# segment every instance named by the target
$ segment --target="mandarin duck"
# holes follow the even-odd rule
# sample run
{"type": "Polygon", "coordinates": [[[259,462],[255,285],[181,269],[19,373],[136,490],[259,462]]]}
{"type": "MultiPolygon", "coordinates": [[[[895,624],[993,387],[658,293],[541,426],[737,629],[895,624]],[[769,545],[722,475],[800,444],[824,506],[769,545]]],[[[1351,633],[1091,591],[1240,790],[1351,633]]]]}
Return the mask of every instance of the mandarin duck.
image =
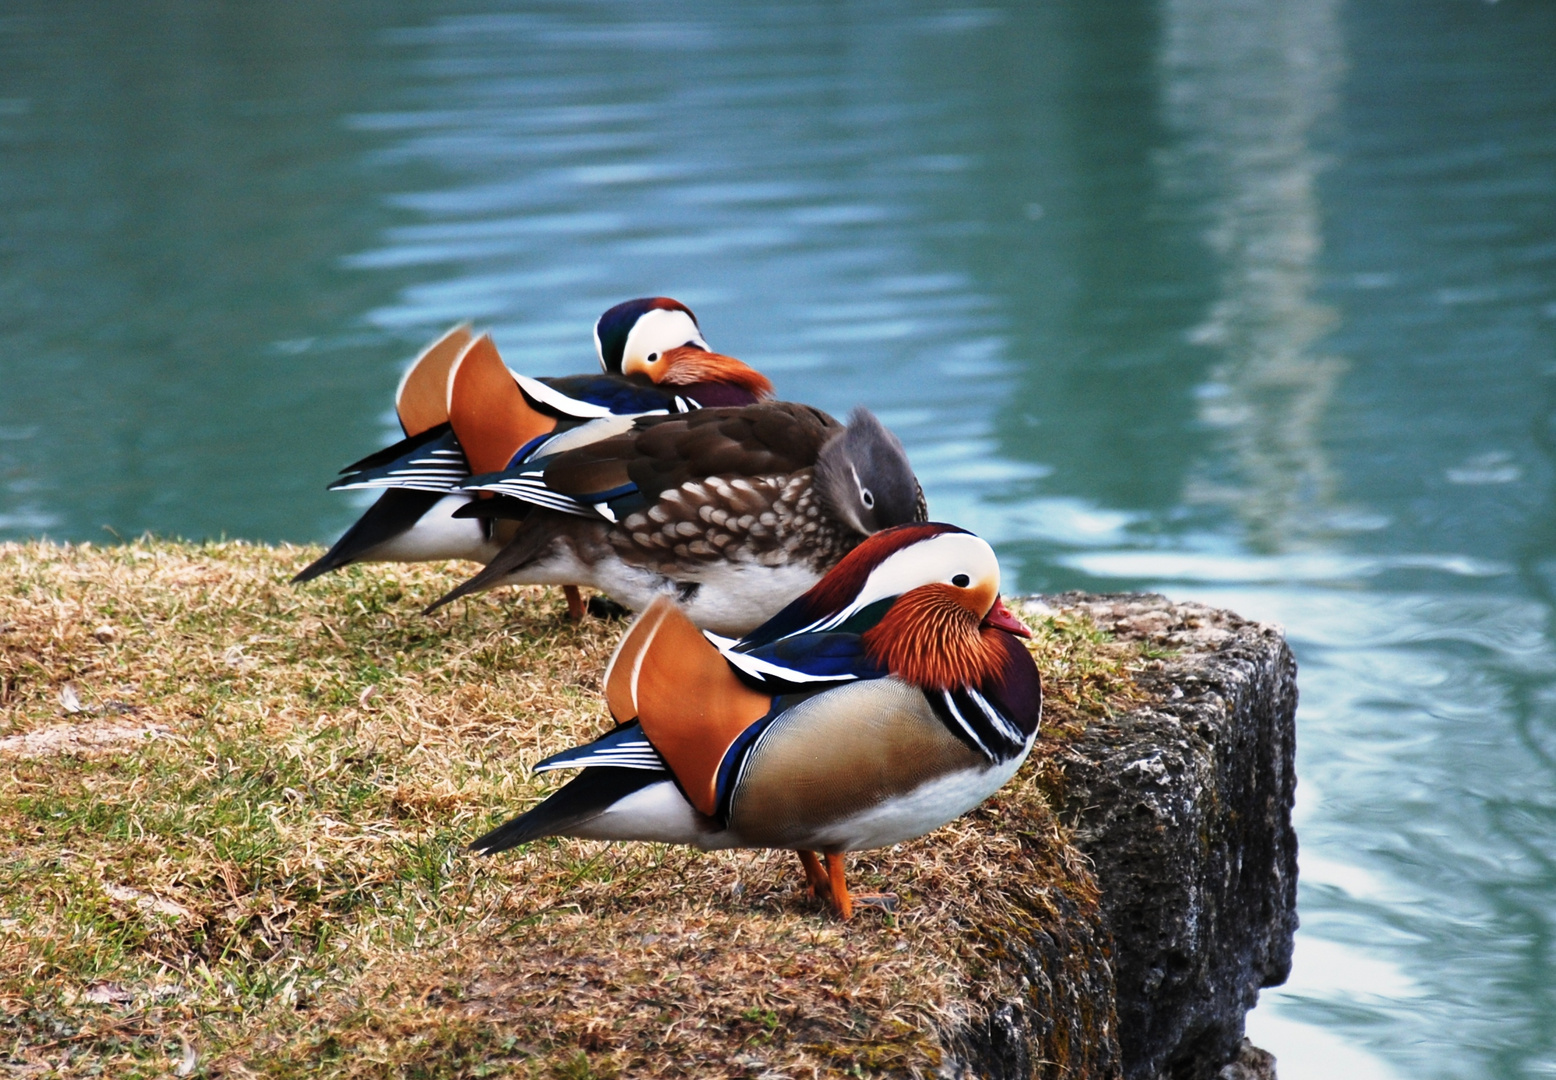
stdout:
{"type": "Polygon", "coordinates": [[[455,514],[518,518],[510,542],[480,573],[430,606],[430,611],[460,596],[509,584],[588,584],[631,610],[643,611],[659,595],[675,595],[694,624],[722,633],[739,634],[759,625],[812,585],[858,543],[883,528],[926,519],[923,495],[900,442],[867,409],[855,409],[846,428],[824,412],[792,402],[769,402],[617,421],[625,431],[570,446],[564,433],[505,472],[472,478],[463,489],[498,497],[463,507],[455,514]]]}
{"type": "MultiPolygon", "coordinates": [[[[615,430],[595,420],[758,402],[772,395],[771,382],[746,364],[710,350],[690,309],[672,298],[656,297],[629,301],[612,307],[597,320],[593,334],[602,374],[534,379],[507,370],[489,335],[474,336],[468,326],[457,326],[422,352],[406,373],[396,392],[396,411],[406,439],[345,468],[330,489],[382,489],[384,493],[326,553],[292,579],[300,583],[349,564],[364,561],[419,561],[460,558],[486,563],[504,546],[487,521],[454,518],[452,513],[470,501],[472,495],[454,490],[474,472],[489,472],[509,466],[514,452],[550,433],[587,428],[601,436],[615,430]],[[461,432],[484,449],[473,454],[460,438],[461,432]],[[500,443],[510,452],[492,450],[500,443]]],[[[577,612],[578,594],[569,586],[569,605],[577,612]]]]}
{"type": "Polygon", "coordinates": [[[1013,776],[1032,748],[1042,709],[1041,678],[1030,652],[1014,638],[1031,634],[1000,602],[998,562],[986,541],[955,526],[930,523],[888,528],[860,544],[811,589],[754,632],[737,641],[700,632],[670,597],[658,598],[627,632],[604,675],[605,700],[618,726],[600,739],[542,760],[534,770],[582,769],[576,777],[528,812],[478,838],[470,847],[488,855],[546,836],[681,843],[704,848],[777,848],[797,851],[813,895],[825,897],[838,917],[849,919],[854,901],[884,898],[851,896],[844,875],[844,853],[887,846],[923,835],[979,805],[1013,776]]]}

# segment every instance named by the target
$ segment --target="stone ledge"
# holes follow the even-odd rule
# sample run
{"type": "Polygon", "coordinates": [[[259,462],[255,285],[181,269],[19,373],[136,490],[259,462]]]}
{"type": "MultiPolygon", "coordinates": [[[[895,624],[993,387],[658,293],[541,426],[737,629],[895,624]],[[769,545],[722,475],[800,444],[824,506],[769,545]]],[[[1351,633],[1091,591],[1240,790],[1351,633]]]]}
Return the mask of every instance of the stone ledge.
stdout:
{"type": "Polygon", "coordinates": [[[1124,1074],[1132,1080],[1207,1080],[1241,1059],[1245,1013],[1256,1003],[1259,988],[1281,984],[1289,975],[1296,915],[1297,841],[1293,826],[1296,664],[1280,629],[1219,610],[1153,595],[1069,594],[1047,598],[1048,604],[1089,614],[1103,630],[1169,652],[1137,679],[1155,701],[1087,728],[1061,758],[1063,780],[1056,809],[1094,866],[1106,928],[1113,939],[1118,1025],[1124,1074]]]}

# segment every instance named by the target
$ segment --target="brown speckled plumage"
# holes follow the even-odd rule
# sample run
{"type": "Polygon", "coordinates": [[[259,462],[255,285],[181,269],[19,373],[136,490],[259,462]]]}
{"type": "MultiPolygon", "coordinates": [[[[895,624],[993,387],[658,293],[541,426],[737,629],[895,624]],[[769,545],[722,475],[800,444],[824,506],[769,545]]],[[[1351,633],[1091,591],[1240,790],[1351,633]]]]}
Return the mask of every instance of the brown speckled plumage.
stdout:
{"type": "Polygon", "coordinates": [[[593,506],[603,493],[626,491],[617,522],[535,508],[517,525],[514,538],[486,569],[439,602],[507,583],[587,584],[599,588],[630,607],[641,609],[655,596],[673,592],[700,624],[724,633],[751,629],[809,587],[859,542],[878,529],[925,518],[922,495],[899,443],[866,411],[856,409],[847,428],[823,412],[800,404],[778,402],[638,419],[630,430],[559,454],[543,466],[546,489],[593,506]]]}
{"type": "Polygon", "coordinates": [[[611,542],[623,558],[638,560],[669,576],[693,574],[709,559],[773,566],[789,563],[805,563],[821,574],[863,538],[822,512],[821,501],[812,484],[813,470],[804,469],[786,476],[730,477],[718,476],[687,482],[662,493],[653,507],[627,516],[611,534],[611,542]]]}

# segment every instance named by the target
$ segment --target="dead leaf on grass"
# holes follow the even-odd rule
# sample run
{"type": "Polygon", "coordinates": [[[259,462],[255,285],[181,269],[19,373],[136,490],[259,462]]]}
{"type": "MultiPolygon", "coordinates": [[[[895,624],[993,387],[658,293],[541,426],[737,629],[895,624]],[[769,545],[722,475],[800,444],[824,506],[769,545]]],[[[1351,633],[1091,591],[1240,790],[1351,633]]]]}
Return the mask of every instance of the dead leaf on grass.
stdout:
{"type": "Polygon", "coordinates": [[[178,919],[191,917],[192,913],[182,905],[127,886],[122,886],[110,883],[103,883],[104,893],[114,900],[132,904],[141,910],[155,913],[178,919]]]}
{"type": "Polygon", "coordinates": [[[90,985],[82,995],[82,1000],[97,1004],[105,1004],[124,1003],[133,1001],[135,996],[132,992],[117,984],[110,982],[97,982],[90,985]]]}
{"type": "Polygon", "coordinates": [[[0,738],[0,757],[32,759],[71,754],[93,754],[109,752],[115,748],[129,750],[134,743],[171,734],[166,726],[155,724],[144,725],[81,723],[55,725],[24,734],[0,738]]]}

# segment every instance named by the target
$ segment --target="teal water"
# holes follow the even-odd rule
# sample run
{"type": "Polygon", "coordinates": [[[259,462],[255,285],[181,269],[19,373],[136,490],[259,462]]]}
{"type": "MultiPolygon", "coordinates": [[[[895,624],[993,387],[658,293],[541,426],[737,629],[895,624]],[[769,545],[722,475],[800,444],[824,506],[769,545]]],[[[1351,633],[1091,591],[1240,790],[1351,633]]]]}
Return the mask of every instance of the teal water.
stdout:
{"type": "Polygon", "coordinates": [[[359,507],[322,489],[335,470],[390,436],[390,395],[403,363],[425,339],[460,318],[490,326],[510,363],[539,375],[590,368],[592,318],[622,297],[667,292],[694,307],[712,344],[770,373],[783,393],[833,410],[870,403],[906,440],[936,514],[989,535],[1021,590],[1155,588],[1285,624],[1302,663],[1299,755],[1302,925],[1292,983],[1265,994],[1249,1028],[1280,1057],[1283,1080],[1340,1076],[1515,1078],[1556,1075],[1556,11],[1542,1],[1124,0],[945,8],[926,3],[552,4],[119,5],[12,0],[0,17],[0,536],[104,540],[143,532],[323,541],[345,527],[359,507]]]}

